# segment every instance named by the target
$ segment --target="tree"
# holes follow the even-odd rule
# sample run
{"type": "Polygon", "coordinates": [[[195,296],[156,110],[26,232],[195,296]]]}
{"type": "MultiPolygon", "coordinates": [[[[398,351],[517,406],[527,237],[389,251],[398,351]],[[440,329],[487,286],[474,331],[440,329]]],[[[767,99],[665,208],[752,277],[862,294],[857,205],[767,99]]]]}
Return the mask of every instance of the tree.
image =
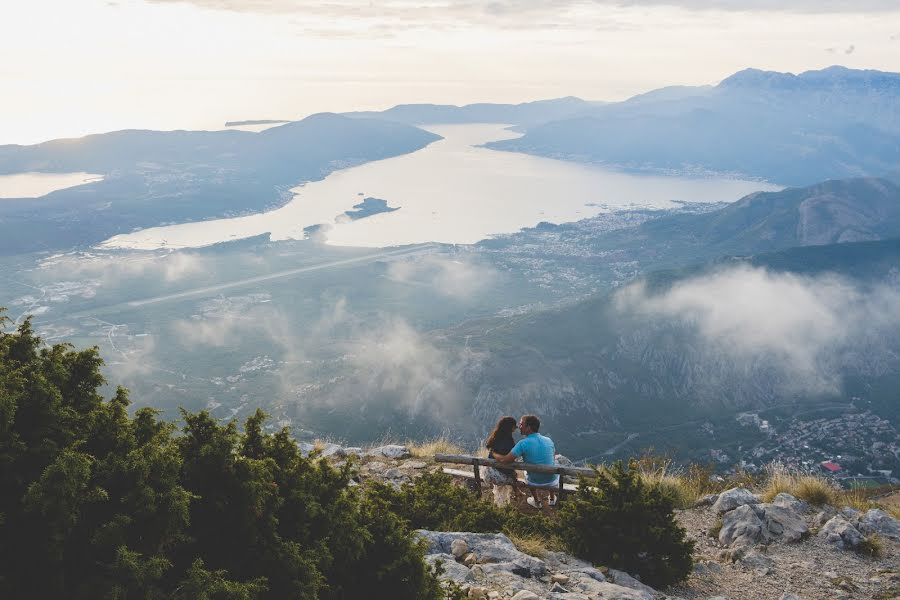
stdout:
{"type": "Polygon", "coordinates": [[[675,522],[672,498],[656,486],[645,483],[633,461],[626,469],[620,461],[609,467],[596,468],[598,478],[592,481],[582,480],[574,497],[563,504],[559,512],[560,537],[575,555],[594,563],[616,568],[639,576],[644,583],[654,587],[664,587],[686,578],[692,567],[693,542],[687,540],[685,531],[675,522]]]}

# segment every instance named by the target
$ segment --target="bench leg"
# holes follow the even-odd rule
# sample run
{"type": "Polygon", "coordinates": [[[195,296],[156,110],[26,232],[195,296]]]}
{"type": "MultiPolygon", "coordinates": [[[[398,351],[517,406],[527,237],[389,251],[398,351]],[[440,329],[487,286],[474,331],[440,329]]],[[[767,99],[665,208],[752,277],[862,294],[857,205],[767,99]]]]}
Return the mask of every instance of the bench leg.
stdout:
{"type": "Polygon", "coordinates": [[[482,484],[479,461],[477,459],[473,461],[474,469],[474,476],[476,487],[476,492],[479,497],[481,496],[482,484]]]}
{"type": "Polygon", "coordinates": [[[559,502],[563,499],[564,487],[564,483],[562,474],[560,474],[559,477],[559,483],[557,493],[557,502],[559,502]]]}

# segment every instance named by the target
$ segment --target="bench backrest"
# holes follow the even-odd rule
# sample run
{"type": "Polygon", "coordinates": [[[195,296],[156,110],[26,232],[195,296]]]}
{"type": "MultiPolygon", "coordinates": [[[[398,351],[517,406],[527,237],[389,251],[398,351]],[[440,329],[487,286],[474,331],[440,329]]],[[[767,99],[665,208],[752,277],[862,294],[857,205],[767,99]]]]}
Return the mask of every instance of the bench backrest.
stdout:
{"type": "Polygon", "coordinates": [[[588,468],[557,465],[542,465],[518,462],[500,463],[493,459],[463,455],[456,455],[436,454],[434,458],[436,462],[480,466],[490,466],[505,469],[520,470],[538,473],[544,473],[595,478],[598,474],[592,469],[588,468]]]}

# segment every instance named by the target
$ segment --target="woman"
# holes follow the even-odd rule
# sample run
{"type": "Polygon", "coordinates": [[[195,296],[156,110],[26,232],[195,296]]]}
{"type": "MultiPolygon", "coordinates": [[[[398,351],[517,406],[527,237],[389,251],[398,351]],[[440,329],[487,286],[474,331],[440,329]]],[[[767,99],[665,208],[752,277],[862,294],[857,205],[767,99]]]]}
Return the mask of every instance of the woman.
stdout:
{"type": "MultiPolygon", "coordinates": [[[[492,485],[495,504],[502,506],[509,504],[517,480],[515,471],[510,469],[500,469],[493,467],[481,467],[481,477],[492,485]]],[[[513,433],[518,425],[516,419],[510,416],[505,416],[499,419],[484,445],[489,449],[488,458],[494,458],[494,453],[502,455],[508,454],[515,444],[513,433]]]]}

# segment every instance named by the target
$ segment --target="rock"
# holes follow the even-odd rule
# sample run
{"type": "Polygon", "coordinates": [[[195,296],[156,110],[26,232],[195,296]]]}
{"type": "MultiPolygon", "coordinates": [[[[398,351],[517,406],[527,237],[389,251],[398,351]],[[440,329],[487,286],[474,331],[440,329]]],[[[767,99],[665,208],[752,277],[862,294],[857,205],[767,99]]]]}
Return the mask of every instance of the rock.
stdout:
{"type": "Polygon", "coordinates": [[[765,504],[760,506],[763,512],[763,520],[765,524],[765,530],[764,534],[766,539],[778,539],[785,542],[798,542],[808,535],[808,526],[794,507],[775,504],[765,504]]]}
{"type": "Polygon", "coordinates": [[[440,577],[441,580],[449,580],[461,585],[469,576],[469,570],[464,566],[457,563],[452,555],[446,554],[430,554],[425,556],[426,562],[432,566],[438,561],[442,562],[443,573],[440,577]]]}
{"type": "Polygon", "coordinates": [[[713,505],[713,510],[718,514],[726,513],[744,505],[753,504],[758,504],[760,501],[758,497],[744,488],[732,488],[720,494],[713,505]]]}
{"type": "Polygon", "coordinates": [[[550,591],[552,593],[568,593],[569,590],[568,590],[557,582],[555,582],[551,588],[550,591]]]}
{"type": "Polygon", "coordinates": [[[311,452],[315,449],[315,445],[311,443],[305,442],[298,442],[297,446],[300,452],[303,457],[308,457],[311,452]]]}
{"type": "Polygon", "coordinates": [[[344,451],[347,456],[353,455],[356,456],[361,456],[364,452],[362,448],[358,447],[344,447],[344,451]]]}
{"type": "Polygon", "coordinates": [[[772,504],[776,506],[792,510],[799,513],[806,513],[809,509],[809,504],[806,502],[798,499],[790,494],[782,492],[780,493],[773,499],[772,504]]]}
{"type": "Polygon", "coordinates": [[[499,598],[501,594],[497,591],[496,590],[488,592],[488,598],[491,600],[495,600],[499,598]]]}
{"type": "Polygon", "coordinates": [[[325,443],[320,451],[320,455],[325,458],[342,458],[346,456],[346,452],[344,448],[338,444],[330,443],[325,443]]]}
{"type": "Polygon", "coordinates": [[[802,598],[792,593],[788,592],[784,592],[780,598],[780,600],[803,600],[802,598]]]}
{"type": "Polygon", "coordinates": [[[490,576],[498,574],[511,574],[521,578],[528,578],[532,577],[531,569],[526,565],[513,560],[508,562],[491,563],[481,564],[480,566],[485,576],[490,576]]]}
{"type": "Polygon", "coordinates": [[[570,577],[564,574],[554,574],[551,578],[551,582],[562,584],[560,585],[565,585],[570,581],[570,577]]]}
{"type": "Polygon", "coordinates": [[[841,549],[856,549],[863,539],[863,535],[849,522],[842,515],[837,515],[826,523],[819,533],[820,537],[824,538],[827,543],[834,544],[841,549]]]}
{"type": "Polygon", "coordinates": [[[721,572],[722,568],[718,563],[711,561],[694,562],[693,572],[700,576],[717,574],[721,572]]]}
{"type": "Polygon", "coordinates": [[[394,460],[399,460],[411,458],[412,454],[406,446],[390,444],[370,449],[365,455],[373,457],[382,457],[394,460]]]}
{"type": "Polygon", "coordinates": [[[394,467],[388,469],[384,471],[383,476],[388,479],[399,479],[408,478],[407,474],[398,468],[394,467]]]}
{"type": "Polygon", "coordinates": [[[466,566],[470,568],[477,564],[477,558],[476,553],[470,552],[463,556],[462,563],[466,566]]]}
{"type": "Polygon", "coordinates": [[[513,595],[511,600],[540,600],[539,596],[532,592],[527,590],[522,590],[513,595]]]}
{"type": "Polygon", "coordinates": [[[694,502],[692,506],[696,508],[702,507],[711,506],[718,500],[720,494],[709,494],[704,496],[703,496],[694,502]]]}
{"type": "Polygon", "coordinates": [[[488,590],[485,588],[476,586],[472,586],[468,591],[468,598],[475,600],[487,600],[488,596],[488,590]]]}
{"type": "Polygon", "coordinates": [[[435,532],[424,530],[419,530],[415,533],[426,541],[428,554],[445,553],[452,554],[451,545],[454,540],[460,539],[465,541],[469,550],[477,555],[482,568],[486,568],[488,563],[514,563],[518,567],[528,572],[531,577],[539,577],[544,575],[547,570],[544,561],[520,552],[513,544],[505,534],[498,534],[458,532],[435,532]]]}
{"type": "Polygon", "coordinates": [[[465,539],[458,538],[451,541],[450,548],[450,552],[456,560],[460,559],[469,552],[469,548],[467,543],[465,539]]]}
{"type": "Polygon", "coordinates": [[[426,468],[428,466],[426,462],[420,461],[409,461],[402,464],[403,467],[405,468],[417,470],[426,468]]]}
{"type": "Polygon", "coordinates": [[[773,573],[774,562],[771,558],[755,550],[751,550],[744,555],[740,560],[741,564],[753,570],[760,575],[767,575],[773,573]]]}
{"type": "Polygon", "coordinates": [[[718,538],[721,544],[728,547],[735,547],[752,546],[762,540],[764,524],[751,505],[745,504],[725,514],[718,538]]]}
{"type": "Polygon", "coordinates": [[[560,454],[555,454],[555,460],[557,465],[571,467],[574,463],[570,459],[565,456],[560,454]]]}
{"type": "Polygon", "coordinates": [[[654,597],[657,592],[653,588],[642,583],[627,573],[613,569],[609,569],[607,574],[615,585],[646,593],[654,597]]]}
{"type": "Polygon", "coordinates": [[[880,509],[870,509],[859,520],[858,527],[859,531],[867,535],[877,534],[882,537],[888,538],[896,541],[900,541],[900,520],[894,518],[884,511],[880,509]]]}

